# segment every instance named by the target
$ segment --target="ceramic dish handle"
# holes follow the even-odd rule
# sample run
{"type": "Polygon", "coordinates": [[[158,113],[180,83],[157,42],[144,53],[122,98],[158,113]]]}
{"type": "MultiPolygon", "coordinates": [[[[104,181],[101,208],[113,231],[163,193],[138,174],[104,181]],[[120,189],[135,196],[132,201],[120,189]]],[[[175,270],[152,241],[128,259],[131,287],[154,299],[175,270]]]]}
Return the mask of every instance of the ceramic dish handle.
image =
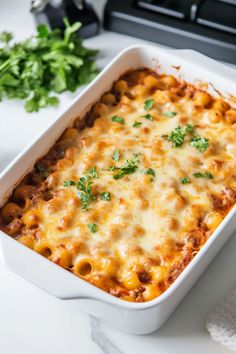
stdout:
{"type": "Polygon", "coordinates": [[[103,291],[87,282],[77,277],[68,271],[62,268],[28,248],[13,239],[0,231],[0,256],[4,264],[10,269],[41,288],[49,292],[60,299],[67,300],[90,299],[94,299],[109,303],[110,296],[103,291]]]}

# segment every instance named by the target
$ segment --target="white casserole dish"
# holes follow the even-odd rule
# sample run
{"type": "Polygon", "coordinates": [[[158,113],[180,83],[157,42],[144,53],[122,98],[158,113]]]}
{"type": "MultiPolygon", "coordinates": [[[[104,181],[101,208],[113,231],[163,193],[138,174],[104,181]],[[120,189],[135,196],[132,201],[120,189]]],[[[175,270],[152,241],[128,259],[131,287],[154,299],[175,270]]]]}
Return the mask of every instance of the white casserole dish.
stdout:
{"type": "MultiPolygon", "coordinates": [[[[189,290],[236,228],[234,220],[236,212],[236,207],[234,207],[196,256],[185,269],[174,283],[159,297],[151,301],[143,303],[132,303],[121,300],[97,288],[44,258],[40,255],[24,246],[7,235],[0,231],[0,253],[5,264],[12,270],[33,283],[59,298],[75,305],[115,327],[127,332],[139,334],[145,334],[156,330],[164,323],[189,290]]],[[[128,70],[140,67],[147,67],[183,78],[187,81],[193,83],[197,80],[210,82],[209,91],[213,90],[212,86],[223,94],[236,93],[236,71],[217,62],[193,51],[183,50],[168,50],[142,45],[140,46],[133,46],[120,53],[84,91],[75,100],[64,114],[53,124],[30,146],[18,156],[0,176],[0,206],[2,205],[15,186],[23,176],[31,170],[36,160],[45,154],[60,136],[66,127],[72,124],[73,120],[78,116],[82,117],[99,98],[102,94],[110,89],[113,82],[128,70]]]]}

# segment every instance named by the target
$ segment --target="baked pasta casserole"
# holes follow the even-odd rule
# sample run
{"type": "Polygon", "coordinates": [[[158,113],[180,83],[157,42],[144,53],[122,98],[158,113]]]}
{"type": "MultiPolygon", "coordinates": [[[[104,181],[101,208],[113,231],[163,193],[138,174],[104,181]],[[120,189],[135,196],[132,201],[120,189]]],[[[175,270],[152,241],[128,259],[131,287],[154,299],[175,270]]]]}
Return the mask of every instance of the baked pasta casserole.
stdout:
{"type": "Polygon", "coordinates": [[[104,94],[85,117],[76,119],[72,128],[67,129],[46,156],[37,161],[32,171],[20,183],[0,211],[0,228],[4,232],[48,259],[87,281],[115,296],[128,301],[139,302],[148,301],[157,297],[169,287],[198,252],[232,207],[236,200],[236,111],[227,102],[170,75],[159,74],[148,69],[141,69],[124,74],[114,85],[110,92],[104,94]]]}

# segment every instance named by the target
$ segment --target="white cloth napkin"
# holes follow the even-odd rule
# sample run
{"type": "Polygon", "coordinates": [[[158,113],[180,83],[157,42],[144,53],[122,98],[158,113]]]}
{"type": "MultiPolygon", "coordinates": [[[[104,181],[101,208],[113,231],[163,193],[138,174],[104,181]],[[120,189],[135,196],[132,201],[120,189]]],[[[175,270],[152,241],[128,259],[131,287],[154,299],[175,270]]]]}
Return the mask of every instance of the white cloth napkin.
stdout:
{"type": "Polygon", "coordinates": [[[206,326],[207,329],[214,340],[220,343],[233,351],[236,351],[236,289],[232,290],[220,303],[214,310],[210,315],[207,321],[206,326]]]}

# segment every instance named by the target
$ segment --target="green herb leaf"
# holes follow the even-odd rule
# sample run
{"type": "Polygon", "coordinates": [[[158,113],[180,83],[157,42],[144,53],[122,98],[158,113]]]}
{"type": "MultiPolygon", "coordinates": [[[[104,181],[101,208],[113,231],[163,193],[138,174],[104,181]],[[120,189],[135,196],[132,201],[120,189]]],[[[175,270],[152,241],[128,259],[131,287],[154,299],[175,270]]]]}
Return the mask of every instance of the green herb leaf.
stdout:
{"type": "Polygon", "coordinates": [[[145,101],[144,104],[144,109],[147,111],[151,110],[154,104],[154,99],[149,99],[145,101]]]}
{"type": "Polygon", "coordinates": [[[36,165],[37,170],[39,171],[41,176],[44,177],[48,177],[50,173],[49,172],[47,168],[43,165],[39,163],[36,165]]]}
{"type": "Polygon", "coordinates": [[[194,132],[194,128],[192,125],[188,124],[183,127],[178,127],[173,130],[169,135],[163,135],[161,136],[167,140],[172,142],[172,147],[175,148],[179,147],[182,145],[187,134],[188,133],[193,134],[194,132]]]}
{"type": "Polygon", "coordinates": [[[48,27],[44,24],[40,24],[37,26],[38,38],[46,38],[48,37],[50,32],[48,27]]]}
{"type": "Polygon", "coordinates": [[[0,33],[0,42],[6,43],[7,44],[12,40],[13,36],[11,32],[3,31],[5,32],[0,33]]]}
{"type": "Polygon", "coordinates": [[[77,184],[78,194],[78,198],[81,200],[82,204],[82,210],[88,210],[88,206],[91,201],[93,200],[92,195],[92,186],[93,182],[83,177],[82,177],[77,184]]]}
{"type": "Polygon", "coordinates": [[[180,180],[182,184],[186,184],[190,183],[190,179],[187,177],[182,177],[184,178],[180,178],[180,180]]]}
{"type": "Polygon", "coordinates": [[[120,157],[120,151],[117,149],[116,149],[113,154],[112,159],[115,161],[119,161],[120,157]]]}
{"type": "Polygon", "coordinates": [[[97,167],[91,167],[84,175],[84,177],[81,177],[77,183],[72,180],[64,181],[63,186],[66,187],[72,186],[76,185],[78,197],[80,200],[82,204],[82,210],[88,210],[88,206],[91,202],[92,201],[96,199],[96,197],[92,195],[92,191],[93,179],[98,178],[98,174],[96,168],[97,167]]]}
{"type": "Polygon", "coordinates": [[[67,180],[69,181],[64,181],[63,186],[65,187],[77,185],[75,184],[77,183],[71,180],[67,180]]]}
{"type": "Polygon", "coordinates": [[[124,118],[118,117],[119,116],[114,116],[110,119],[114,122],[118,122],[116,123],[124,124],[125,123],[124,118]]]}
{"type": "Polygon", "coordinates": [[[77,32],[78,30],[82,25],[80,22],[76,22],[71,25],[70,26],[69,22],[67,18],[64,18],[63,20],[66,27],[64,35],[64,39],[66,43],[70,43],[69,42],[73,33],[77,32]]]}
{"type": "Polygon", "coordinates": [[[90,168],[86,174],[87,178],[98,178],[98,174],[96,168],[97,167],[94,167],[90,168]]]}
{"type": "Polygon", "coordinates": [[[133,125],[133,127],[136,127],[137,128],[141,126],[143,124],[141,122],[135,121],[133,125]]]}
{"type": "Polygon", "coordinates": [[[209,179],[213,179],[214,178],[212,174],[210,172],[206,171],[205,173],[205,177],[209,179]]]}
{"type": "Polygon", "coordinates": [[[194,147],[202,153],[205,152],[209,145],[209,139],[204,137],[196,136],[191,140],[191,141],[190,145],[194,147]]]}
{"type": "Polygon", "coordinates": [[[148,120],[153,121],[153,118],[150,114],[146,114],[141,116],[148,120]]]}
{"type": "Polygon", "coordinates": [[[96,233],[98,230],[98,226],[94,223],[89,224],[87,225],[89,229],[92,233],[96,233]]]}
{"type": "Polygon", "coordinates": [[[183,128],[186,134],[187,133],[194,134],[195,129],[194,131],[194,126],[190,124],[186,124],[184,128],[183,128]]]}
{"type": "Polygon", "coordinates": [[[138,165],[136,164],[140,163],[139,156],[141,154],[136,154],[133,154],[133,158],[128,160],[121,166],[112,166],[112,169],[110,170],[119,170],[119,172],[112,177],[117,180],[122,178],[126,175],[132,174],[133,173],[138,169],[138,165]]]}
{"type": "Polygon", "coordinates": [[[101,193],[100,198],[102,199],[100,200],[106,201],[110,201],[110,192],[105,192],[101,193]]]}
{"type": "Polygon", "coordinates": [[[144,170],[144,174],[149,174],[155,177],[155,171],[151,168],[147,168],[149,169],[144,170]]]}
{"type": "Polygon", "coordinates": [[[212,174],[210,172],[206,171],[207,172],[199,172],[193,173],[193,176],[197,178],[203,178],[212,179],[214,178],[212,174]]]}
{"type": "Polygon", "coordinates": [[[177,115],[177,112],[169,111],[167,111],[163,113],[163,115],[169,118],[172,118],[177,115]]]}
{"type": "Polygon", "coordinates": [[[0,49],[0,100],[5,97],[11,99],[18,99],[25,100],[25,108],[27,112],[37,112],[42,108],[48,106],[56,106],[59,102],[58,98],[52,95],[52,92],[60,93],[64,91],[70,91],[74,92],[78,87],[90,81],[97,75],[98,71],[94,59],[98,51],[85,48],[81,38],[76,35],[77,30],[80,28],[81,24],[77,22],[71,25],[66,18],[64,21],[66,26],[64,34],[59,30],[51,30],[42,23],[37,28],[37,33],[33,36],[21,42],[11,44],[12,34],[8,32],[4,32],[0,34],[0,41],[4,44],[0,49]]]}

